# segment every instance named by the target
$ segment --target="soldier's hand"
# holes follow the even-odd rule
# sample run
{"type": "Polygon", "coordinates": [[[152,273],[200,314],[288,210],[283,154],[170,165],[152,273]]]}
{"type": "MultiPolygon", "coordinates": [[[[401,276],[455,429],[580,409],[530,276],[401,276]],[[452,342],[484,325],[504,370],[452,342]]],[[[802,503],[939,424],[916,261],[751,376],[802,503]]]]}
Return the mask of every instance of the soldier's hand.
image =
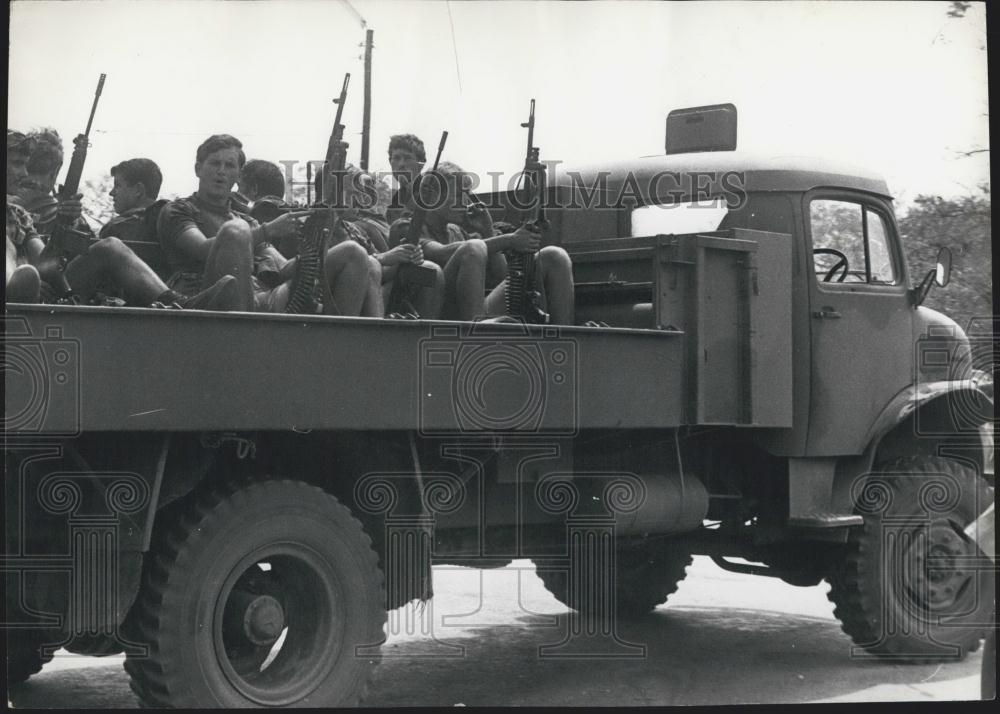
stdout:
{"type": "Polygon", "coordinates": [[[408,244],[401,244],[382,254],[381,262],[384,266],[389,267],[407,263],[420,263],[424,259],[421,247],[408,244]]]}
{"type": "Polygon", "coordinates": [[[510,248],[518,252],[531,253],[537,252],[541,246],[541,238],[540,234],[524,226],[520,226],[514,233],[510,234],[509,241],[510,248]]]}
{"type": "Polygon", "coordinates": [[[476,203],[466,207],[466,219],[473,232],[476,232],[485,238],[493,236],[493,222],[489,212],[483,204],[476,203]]]}
{"type": "Polygon", "coordinates": [[[82,194],[76,194],[73,198],[60,201],[57,207],[57,211],[59,216],[70,221],[77,221],[82,215],[82,194]]]}
{"type": "Polygon", "coordinates": [[[305,210],[301,211],[292,211],[283,214],[266,224],[267,228],[267,235],[269,239],[298,236],[301,226],[301,220],[310,215],[310,210],[305,210]]]}

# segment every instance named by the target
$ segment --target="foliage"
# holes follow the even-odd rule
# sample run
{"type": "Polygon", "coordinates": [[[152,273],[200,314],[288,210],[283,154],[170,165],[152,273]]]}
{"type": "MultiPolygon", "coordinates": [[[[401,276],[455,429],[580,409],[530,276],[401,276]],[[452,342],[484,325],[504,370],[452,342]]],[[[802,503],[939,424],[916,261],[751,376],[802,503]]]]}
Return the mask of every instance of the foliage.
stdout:
{"type": "Polygon", "coordinates": [[[106,224],[114,215],[113,201],[109,194],[113,184],[113,180],[110,174],[104,174],[101,178],[94,180],[86,180],[81,188],[83,208],[88,217],[101,224],[106,224]]]}
{"type": "Polygon", "coordinates": [[[992,262],[989,185],[981,185],[975,194],[947,199],[937,196],[919,196],[912,207],[899,219],[899,230],[908,261],[912,282],[916,283],[935,265],[938,248],[945,245],[951,249],[953,257],[951,283],[944,288],[933,287],[924,305],[948,315],[965,328],[972,317],[992,316],[992,262]]]}

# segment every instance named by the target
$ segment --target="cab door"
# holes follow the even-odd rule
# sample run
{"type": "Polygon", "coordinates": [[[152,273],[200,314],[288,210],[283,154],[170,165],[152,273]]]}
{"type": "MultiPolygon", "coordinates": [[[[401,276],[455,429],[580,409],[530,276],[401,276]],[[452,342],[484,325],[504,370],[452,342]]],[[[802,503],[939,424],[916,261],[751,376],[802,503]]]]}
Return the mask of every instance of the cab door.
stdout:
{"type": "Polygon", "coordinates": [[[803,210],[807,242],[811,249],[812,276],[808,276],[811,344],[810,414],[807,453],[811,456],[856,454],[864,450],[866,431],[889,400],[912,381],[912,309],[907,289],[907,276],[890,203],[877,196],[850,191],[815,190],[805,194],[803,210]]]}

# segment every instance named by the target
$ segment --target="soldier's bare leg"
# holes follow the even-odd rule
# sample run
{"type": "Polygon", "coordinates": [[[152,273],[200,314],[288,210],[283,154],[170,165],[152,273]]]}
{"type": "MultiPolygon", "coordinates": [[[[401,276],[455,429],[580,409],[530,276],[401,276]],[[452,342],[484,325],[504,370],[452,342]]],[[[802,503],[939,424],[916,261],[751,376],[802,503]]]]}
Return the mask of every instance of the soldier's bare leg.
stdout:
{"type": "Polygon", "coordinates": [[[40,289],[40,278],[37,270],[31,265],[14,266],[9,259],[7,263],[5,287],[6,291],[6,298],[7,302],[33,303],[38,302],[40,289]]]}
{"type": "Polygon", "coordinates": [[[572,262],[565,250],[555,246],[548,246],[541,249],[536,256],[536,289],[541,293],[541,303],[549,314],[551,324],[573,325],[575,317],[574,306],[575,295],[572,262]]]}
{"type": "Polygon", "coordinates": [[[207,287],[212,285],[223,276],[232,275],[237,279],[236,296],[232,310],[249,311],[253,309],[254,295],[251,277],[253,272],[252,239],[249,225],[243,219],[233,219],[223,224],[216,235],[206,260],[202,286],[207,287]]]}
{"type": "Polygon", "coordinates": [[[89,296],[110,282],[119,289],[129,305],[148,306],[168,289],[166,285],[149,266],[116,237],[102,239],[93,244],[86,253],[71,260],[65,268],[66,281],[75,293],[82,296],[89,296]]]}
{"type": "MultiPolygon", "coordinates": [[[[539,292],[541,309],[549,313],[551,324],[574,325],[574,286],[571,259],[563,249],[553,246],[540,249],[535,258],[535,289],[539,292]]],[[[503,315],[506,311],[506,279],[492,290],[486,299],[486,312],[491,316],[503,315]]]]}
{"type": "Polygon", "coordinates": [[[424,268],[435,270],[435,280],[433,285],[421,287],[417,292],[414,306],[421,318],[426,319],[440,319],[444,302],[445,292],[445,280],[444,271],[433,262],[424,260],[422,264],[424,268]]]}
{"type": "Polygon", "coordinates": [[[494,288],[506,277],[508,268],[506,258],[503,253],[499,252],[489,256],[487,265],[486,284],[486,288],[494,288]]]}
{"type": "Polygon", "coordinates": [[[384,317],[385,310],[382,289],[382,267],[378,260],[371,256],[368,256],[368,263],[369,273],[366,293],[360,315],[367,317],[384,317]]]}
{"type": "Polygon", "coordinates": [[[485,314],[484,294],[488,254],[486,245],[482,240],[472,239],[464,242],[455,252],[444,267],[445,291],[445,316],[453,319],[472,320],[485,314]]]}
{"type": "Polygon", "coordinates": [[[359,316],[369,289],[371,271],[368,254],[361,245],[353,241],[346,241],[329,249],[325,256],[324,267],[333,299],[331,304],[324,305],[324,313],[330,315],[359,316]]]}

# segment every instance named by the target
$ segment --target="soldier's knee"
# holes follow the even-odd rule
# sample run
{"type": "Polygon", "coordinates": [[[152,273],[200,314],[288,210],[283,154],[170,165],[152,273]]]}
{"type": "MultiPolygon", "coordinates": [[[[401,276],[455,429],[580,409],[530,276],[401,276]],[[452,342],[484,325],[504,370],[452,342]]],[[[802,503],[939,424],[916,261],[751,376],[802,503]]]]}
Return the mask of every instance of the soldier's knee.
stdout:
{"type": "Polygon", "coordinates": [[[426,269],[433,270],[434,274],[434,285],[438,287],[443,287],[445,283],[444,271],[441,267],[432,261],[424,260],[421,265],[426,269]]]}
{"type": "Polygon", "coordinates": [[[238,218],[234,218],[222,224],[215,236],[215,242],[217,249],[223,250],[247,247],[252,248],[252,241],[251,230],[247,222],[238,218]]]}
{"type": "Polygon", "coordinates": [[[488,258],[488,251],[485,242],[480,239],[471,239],[465,241],[456,251],[455,256],[461,261],[465,263],[473,263],[485,266],[488,258]]]}
{"type": "Polygon", "coordinates": [[[555,246],[547,246],[540,249],[537,256],[539,263],[544,269],[549,270],[572,271],[572,262],[567,252],[562,248],[555,246]]]}
{"type": "Polygon", "coordinates": [[[93,255],[100,257],[108,257],[127,253],[131,252],[119,238],[115,237],[107,237],[96,242],[90,247],[89,252],[93,255]]]}

